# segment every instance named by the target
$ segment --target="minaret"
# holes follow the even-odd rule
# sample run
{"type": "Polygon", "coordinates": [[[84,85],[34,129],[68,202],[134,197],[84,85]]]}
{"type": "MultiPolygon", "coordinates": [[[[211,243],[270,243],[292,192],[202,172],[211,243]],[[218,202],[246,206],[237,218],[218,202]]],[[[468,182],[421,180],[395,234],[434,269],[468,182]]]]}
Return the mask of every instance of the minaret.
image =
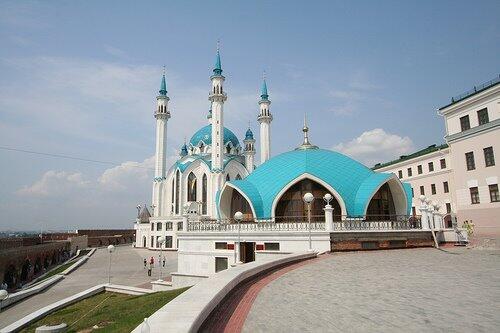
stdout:
{"type": "Polygon", "coordinates": [[[245,166],[248,172],[249,173],[253,172],[254,168],[254,157],[256,153],[255,148],[255,140],[253,136],[253,133],[249,127],[245,135],[245,139],[243,140],[245,148],[244,152],[245,158],[245,166]]]}
{"type": "Polygon", "coordinates": [[[153,187],[153,199],[152,204],[155,208],[153,211],[153,216],[160,216],[161,199],[160,197],[161,193],[160,186],[156,183],[161,183],[166,177],[167,168],[166,165],[167,131],[167,122],[170,117],[170,113],[168,109],[168,104],[169,98],[167,95],[167,88],[165,76],[165,69],[164,71],[161,82],[159,93],[157,97],[157,107],[154,116],[156,119],[156,141],[155,164],[155,177],[154,179],[155,183],[153,187]]]}
{"type": "Polygon", "coordinates": [[[263,81],[261,89],[261,98],[259,102],[260,112],[258,118],[257,118],[260,124],[260,162],[261,164],[267,161],[270,157],[270,146],[271,142],[270,133],[270,125],[273,117],[269,110],[271,102],[268,97],[269,97],[267,89],[266,78],[265,79],[265,72],[263,76],[263,81]]]}
{"type": "Polygon", "coordinates": [[[212,170],[216,172],[221,172],[223,167],[223,138],[224,134],[223,117],[223,109],[224,103],[227,99],[227,96],[223,90],[223,85],[225,78],[222,74],[219,46],[217,48],[216,60],[215,65],[213,70],[213,74],[210,78],[212,83],[212,88],[208,98],[212,104],[211,108],[212,112],[212,116],[211,120],[212,124],[212,141],[211,152],[212,170]]]}

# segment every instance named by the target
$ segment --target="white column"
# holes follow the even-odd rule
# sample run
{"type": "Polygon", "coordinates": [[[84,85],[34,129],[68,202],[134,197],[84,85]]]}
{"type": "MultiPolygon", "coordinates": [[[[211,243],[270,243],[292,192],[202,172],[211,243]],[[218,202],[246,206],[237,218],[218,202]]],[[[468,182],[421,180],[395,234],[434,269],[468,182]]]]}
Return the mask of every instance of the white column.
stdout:
{"type": "Polygon", "coordinates": [[[419,208],[419,209],[421,213],[421,222],[422,230],[430,230],[429,220],[428,217],[427,210],[427,206],[424,204],[422,204],[419,208]]]}
{"type": "Polygon", "coordinates": [[[332,232],[334,228],[333,227],[333,212],[334,208],[329,204],[327,204],[323,209],[325,213],[325,230],[328,232],[332,232]]]}
{"type": "Polygon", "coordinates": [[[187,232],[188,230],[188,215],[186,214],[184,214],[182,218],[183,225],[182,226],[182,230],[183,232],[187,232]]]}

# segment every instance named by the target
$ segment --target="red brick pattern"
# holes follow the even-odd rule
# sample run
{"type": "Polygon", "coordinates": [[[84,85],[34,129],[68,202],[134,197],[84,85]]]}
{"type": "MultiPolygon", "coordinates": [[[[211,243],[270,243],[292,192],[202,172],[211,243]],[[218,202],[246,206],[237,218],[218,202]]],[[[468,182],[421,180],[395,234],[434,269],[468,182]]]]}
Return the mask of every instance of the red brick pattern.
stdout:
{"type": "Polygon", "coordinates": [[[199,331],[202,332],[241,332],[245,321],[256,298],[261,290],[272,281],[289,272],[295,269],[326,257],[325,255],[317,258],[302,261],[272,270],[243,283],[237,286],[214,310],[203,324],[199,331]]]}

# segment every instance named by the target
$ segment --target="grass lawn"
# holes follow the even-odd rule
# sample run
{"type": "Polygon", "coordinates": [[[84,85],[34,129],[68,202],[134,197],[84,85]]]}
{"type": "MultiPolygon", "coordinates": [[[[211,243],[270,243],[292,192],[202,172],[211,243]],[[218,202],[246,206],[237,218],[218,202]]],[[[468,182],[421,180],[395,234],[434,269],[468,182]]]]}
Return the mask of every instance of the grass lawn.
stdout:
{"type": "Polygon", "coordinates": [[[23,329],[21,332],[35,332],[35,328],[43,325],[55,325],[63,323],[68,324],[68,332],[89,332],[93,330],[93,326],[97,325],[102,332],[129,332],[142,322],[144,318],[148,317],[164,305],[189,288],[182,288],[173,290],[138,296],[127,295],[109,292],[104,292],[78,302],[55,312],[23,329]]]}

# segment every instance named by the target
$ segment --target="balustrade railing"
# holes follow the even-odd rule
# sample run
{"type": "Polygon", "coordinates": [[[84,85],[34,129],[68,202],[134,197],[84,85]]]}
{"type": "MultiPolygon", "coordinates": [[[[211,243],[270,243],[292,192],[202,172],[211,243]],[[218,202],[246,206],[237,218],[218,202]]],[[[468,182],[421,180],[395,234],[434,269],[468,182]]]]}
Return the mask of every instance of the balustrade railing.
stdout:
{"type": "MultiPolygon", "coordinates": [[[[202,232],[233,231],[249,232],[270,231],[301,231],[308,232],[309,228],[313,231],[323,231],[327,230],[324,216],[312,216],[310,226],[307,219],[302,216],[296,217],[280,217],[264,219],[244,219],[239,224],[233,219],[211,220],[194,221],[188,223],[188,231],[202,232]]],[[[333,231],[366,230],[406,230],[421,229],[421,222],[419,216],[381,216],[370,215],[363,217],[334,216],[333,227],[333,231]]]]}

